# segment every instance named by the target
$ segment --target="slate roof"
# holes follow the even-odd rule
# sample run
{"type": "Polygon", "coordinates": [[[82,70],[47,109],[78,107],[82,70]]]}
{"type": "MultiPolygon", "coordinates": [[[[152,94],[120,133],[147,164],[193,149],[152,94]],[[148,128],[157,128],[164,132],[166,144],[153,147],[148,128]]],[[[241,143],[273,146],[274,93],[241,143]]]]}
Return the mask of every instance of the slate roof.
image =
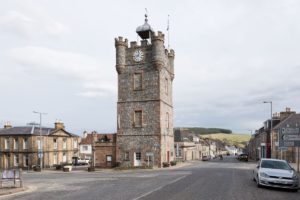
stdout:
{"type": "MultiPolygon", "coordinates": [[[[103,137],[106,135],[109,140],[110,138],[110,141],[114,141],[114,136],[117,134],[113,133],[96,133],[97,139],[98,142],[103,137]]],[[[87,134],[87,136],[81,140],[80,145],[91,144],[92,144],[93,140],[92,134],[87,134]]]]}
{"type": "Polygon", "coordinates": [[[300,114],[292,114],[290,115],[285,119],[275,126],[273,129],[278,129],[283,127],[287,127],[288,124],[291,127],[300,127],[300,114]]]}
{"type": "MultiPolygon", "coordinates": [[[[4,129],[0,129],[0,136],[18,135],[40,135],[40,130],[38,126],[23,126],[21,127],[15,127],[4,129]]],[[[42,127],[41,135],[46,136],[56,132],[56,131],[58,131],[53,128],[42,127]]],[[[64,131],[68,134],[74,137],[80,137],[76,135],[68,132],[62,129],[64,131]]]]}

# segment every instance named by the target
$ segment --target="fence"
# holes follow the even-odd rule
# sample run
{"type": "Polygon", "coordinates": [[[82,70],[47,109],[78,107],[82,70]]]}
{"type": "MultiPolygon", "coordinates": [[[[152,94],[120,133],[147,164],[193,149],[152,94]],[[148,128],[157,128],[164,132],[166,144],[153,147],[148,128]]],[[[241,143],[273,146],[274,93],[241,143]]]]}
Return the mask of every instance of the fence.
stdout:
{"type": "Polygon", "coordinates": [[[22,178],[22,169],[11,169],[9,170],[3,170],[1,173],[0,188],[4,188],[3,183],[13,182],[14,186],[14,187],[18,187],[17,186],[16,182],[19,182],[19,187],[23,187],[22,178]]]}

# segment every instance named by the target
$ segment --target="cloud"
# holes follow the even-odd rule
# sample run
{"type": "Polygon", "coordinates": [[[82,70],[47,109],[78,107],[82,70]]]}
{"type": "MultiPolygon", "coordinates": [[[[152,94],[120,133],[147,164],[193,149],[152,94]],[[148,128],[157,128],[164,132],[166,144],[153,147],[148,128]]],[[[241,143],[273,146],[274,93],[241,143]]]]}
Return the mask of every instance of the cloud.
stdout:
{"type": "Polygon", "coordinates": [[[59,36],[67,34],[70,32],[69,28],[59,22],[41,17],[40,18],[27,15],[21,12],[16,11],[14,10],[10,10],[12,11],[8,11],[5,15],[0,16],[0,30],[11,33],[21,36],[28,37],[33,37],[40,34],[42,35],[55,36],[59,36]]]}
{"type": "Polygon", "coordinates": [[[47,76],[51,75],[64,77],[73,79],[81,81],[81,86],[83,91],[78,93],[78,95],[86,97],[94,97],[112,94],[116,93],[115,83],[111,75],[107,75],[111,72],[106,71],[105,63],[101,61],[89,56],[76,53],[70,52],[61,51],[43,47],[31,46],[24,47],[14,48],[9,52],[9,56],[16,62],[26,71],[30,73],[42,73],[47,76]]]}

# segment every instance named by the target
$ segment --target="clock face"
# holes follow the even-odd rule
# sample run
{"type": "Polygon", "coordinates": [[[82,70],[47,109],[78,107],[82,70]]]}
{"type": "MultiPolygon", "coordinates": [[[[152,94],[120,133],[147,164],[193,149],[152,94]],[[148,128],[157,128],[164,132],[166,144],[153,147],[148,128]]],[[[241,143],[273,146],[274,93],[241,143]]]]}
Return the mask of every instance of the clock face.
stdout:
{"type": "Polygon", "coordinates": [[[137,50],[133,53],[133,57],[134,61],[139,62],[143,60],[144,54],[142,51],[142,50],[139,49],[137,50]]]}

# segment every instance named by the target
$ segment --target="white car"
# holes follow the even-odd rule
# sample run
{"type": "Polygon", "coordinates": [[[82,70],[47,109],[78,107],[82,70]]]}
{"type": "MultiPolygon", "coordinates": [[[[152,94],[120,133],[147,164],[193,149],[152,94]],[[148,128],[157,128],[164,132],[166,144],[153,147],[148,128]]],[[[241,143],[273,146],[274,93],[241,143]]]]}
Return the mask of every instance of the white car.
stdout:
{"type": "Polygon", "coordinates": [[[292,189],[293,191],[297,191],[298,189],[299,182],[297,174],[293,168],[284,160],[262,158],[258,163],[256,167],[253,171],[253,180],[256,181],[258,187],[265,186],[275,187],[279,188],[283,188],[292,189]]]}

